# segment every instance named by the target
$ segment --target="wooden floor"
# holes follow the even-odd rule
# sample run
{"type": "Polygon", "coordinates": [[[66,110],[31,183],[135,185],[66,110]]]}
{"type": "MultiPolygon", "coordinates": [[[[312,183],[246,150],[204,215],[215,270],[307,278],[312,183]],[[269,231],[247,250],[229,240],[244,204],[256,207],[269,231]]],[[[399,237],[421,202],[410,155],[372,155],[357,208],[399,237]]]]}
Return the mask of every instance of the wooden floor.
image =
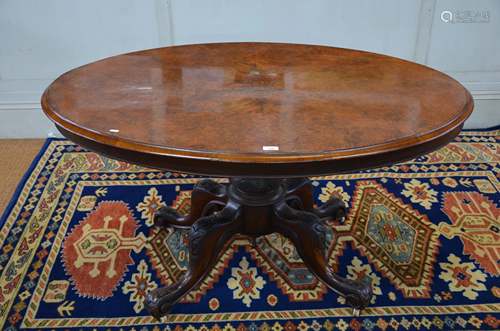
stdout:
{"type": "Polygon", "coordinates": [[[44,139],[0,139],[0,153],[1,157],[0,162],[0,174],[1,178],[0,187],[0,215],[2,215],[11,199],[19,183],[35,158],[41,149],[46,140],[44,139]]]}

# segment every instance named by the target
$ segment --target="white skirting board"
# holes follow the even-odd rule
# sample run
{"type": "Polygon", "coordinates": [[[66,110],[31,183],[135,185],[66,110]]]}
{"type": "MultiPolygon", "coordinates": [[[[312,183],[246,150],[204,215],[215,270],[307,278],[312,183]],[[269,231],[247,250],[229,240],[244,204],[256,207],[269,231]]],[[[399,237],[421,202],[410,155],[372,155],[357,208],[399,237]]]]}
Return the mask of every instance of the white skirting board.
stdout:
{"type": "MultiPolygon", "coordinates": [[[[40,98],[45,88],[50,84],[52,80],[0,80],[0,139],[46,138],[52,133],[59,137],[62,137],[50,120],[44,114],[40,105],[40,98]]],[[[500,124],[500,82],[492,80],[487,82],[478,80],[486,76],[456,73],[448,73],[463,83],[471,92],[475,100],[475,108],[471,116],[465,123],[465,129],[472,129],[492,127],[500,124]]]]}

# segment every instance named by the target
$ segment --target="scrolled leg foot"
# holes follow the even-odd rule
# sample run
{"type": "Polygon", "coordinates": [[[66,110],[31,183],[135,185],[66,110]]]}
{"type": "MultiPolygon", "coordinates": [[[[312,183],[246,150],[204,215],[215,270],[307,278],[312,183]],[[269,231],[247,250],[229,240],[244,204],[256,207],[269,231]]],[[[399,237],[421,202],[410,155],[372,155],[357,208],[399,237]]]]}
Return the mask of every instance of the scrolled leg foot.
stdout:
{"type": "Polygon", "coordinates": [[[285,180],[285,186],[287,191],[285,199],[290,206],[295,209],[312,213],[319,217],[322,220],[326,220],[331,219],[337,221],[342,221],[346,215],[346,208],[344,202],[339,198],[335,196],[331,198],[321,206],[318,208],[314,208],[314,197],[313,186],[309,179],[305,178],[299,178],[295,179],[289,179],[285,180]]]}
{"type": "Polygon", "coordinates": [[[325,252],[325,228],[318,216],[312,213],[292,209],[287,203],[282,202],[275,205],[275,213],[277,218],[274,224],[276,231],[283,234],[291,240],[295,246],[301,258],[315,276],[327,286],[338,294],[346,298],[346,303],[353,308],[363,310],[371,300],[373,293],[371,286],[361,281],[345,279],[336,275],[326,263],[325,252]]]}
{"type": "Polygon", "coordinates": [[[225,193],[225,186],[210,179],[202,179],[197,183],[193,189],[191,200],[191,209],[189,214],[185,216],[181,214],[171,207],[162,207],[157,210],[154,217],[154,221],[155,225],[165,230],[169,227],[173,227],[185,229],[189,229],[193,225],[195,221],[204,216],[212,214],[221,210],[227,204],[227,197],[225,193]]]}
{"type": "Polygon", "coordinates": [[[346,216],[346,208],[344,203],[338,196],[334,196],[328,200],[320,207],[316,209],[314,213],[319,217],[323,219],[327,218],[335,221],[339,221],[339,222],[344,220],[346,216]]]}
{"type": "Polygon", "coordinates": [[[186,217],[178,212],[174,208],[168,207],[162,207],[158,209],[155,213],[154,218],[154,224],[164,230],[170,226],[181,225],[183,224],[186,217]]]}
{"type": "Polygon", "coordinates": [[[173,285],[165,287],[158,288],[150,292],[146,297],[144,303],[146,310],[155,318],[160,321],[162,317],[168,315],[172,310],[174,303],[172,299],[172,294],[174,291],[174,286],[173,285]]]}
{"type": "Polygon", "coordinates": [[[373,296],[373,292],[371,286],[361,281],[355,280],[351,280],[338,277],[342,282],[344,290],[348,294],[345,296],[346,302],[349,306],[356,310],[363,310],[368,304],[371,300],[373,296]]]}

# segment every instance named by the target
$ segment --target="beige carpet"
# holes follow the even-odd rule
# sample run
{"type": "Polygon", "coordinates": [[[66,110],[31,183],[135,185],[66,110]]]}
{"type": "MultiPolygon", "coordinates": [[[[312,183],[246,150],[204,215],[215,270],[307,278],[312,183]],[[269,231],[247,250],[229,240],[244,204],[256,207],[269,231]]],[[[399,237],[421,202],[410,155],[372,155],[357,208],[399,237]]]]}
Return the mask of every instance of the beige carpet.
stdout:
{"type": "Polygon", "coordinates": [[[11,199],[20,181],[41,149],[46,139],[0,139],[0,153],[1,157],[0,162],[0,175],[3,177],[0,185],[0,215],[2,215],[11,199]]]}

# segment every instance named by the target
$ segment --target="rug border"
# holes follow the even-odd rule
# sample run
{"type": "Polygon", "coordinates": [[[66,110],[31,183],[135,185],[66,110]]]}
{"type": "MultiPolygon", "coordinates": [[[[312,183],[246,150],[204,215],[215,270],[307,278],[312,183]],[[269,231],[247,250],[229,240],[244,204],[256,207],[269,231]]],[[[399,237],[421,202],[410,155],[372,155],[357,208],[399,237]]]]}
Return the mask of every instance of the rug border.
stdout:
{"type": "Polygon", "coordinates": [[[54,141],[68,140],[65,138],[47,138],[44,144],[41,148],[37,155],[32,162],[30,166],[26,171],[13,194],[9,202],[0,219],[0,229],[4,226],[6,221],[8,217],[15,205],[16,201],[30,176],[32,172],[36,167],[41,158],[44,154],[49,145],[54,141]]]}

